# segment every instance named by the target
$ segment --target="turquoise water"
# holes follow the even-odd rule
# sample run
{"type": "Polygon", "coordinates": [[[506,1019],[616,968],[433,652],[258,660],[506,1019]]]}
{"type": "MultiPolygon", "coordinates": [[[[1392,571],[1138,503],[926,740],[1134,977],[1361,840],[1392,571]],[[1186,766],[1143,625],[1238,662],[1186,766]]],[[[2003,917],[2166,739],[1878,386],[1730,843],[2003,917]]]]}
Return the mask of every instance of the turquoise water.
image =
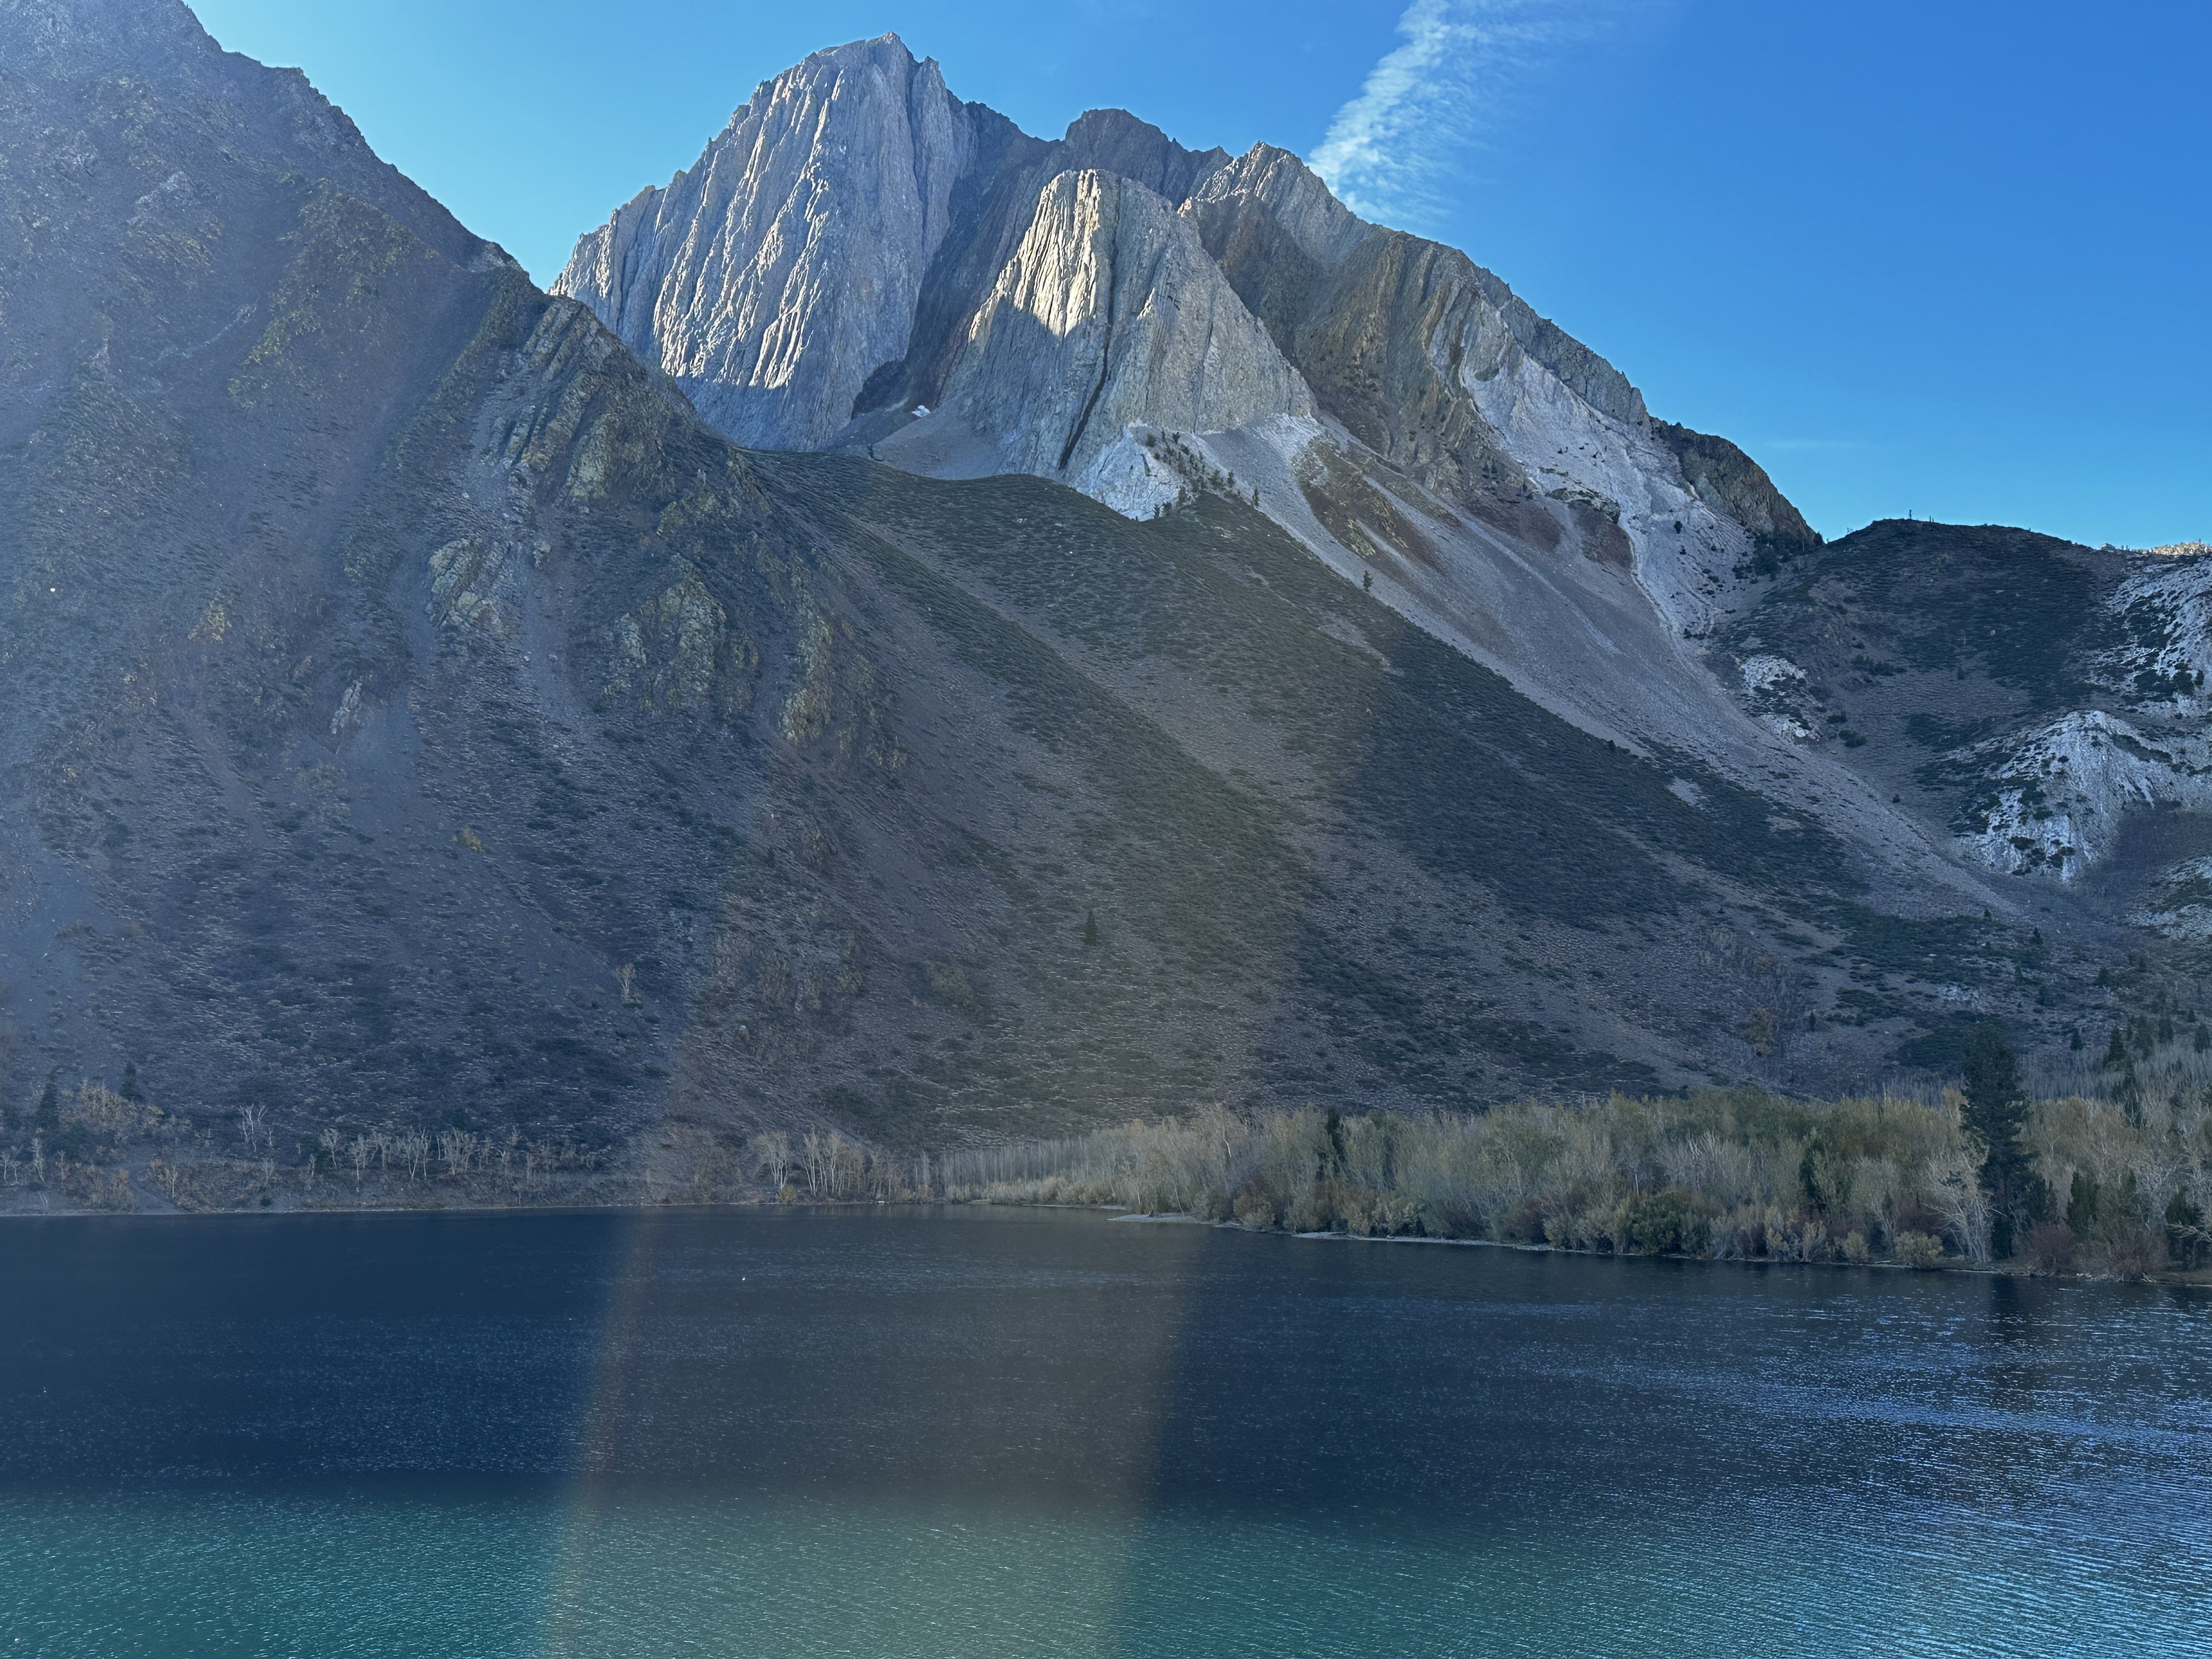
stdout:
{"type": "Polygon", "coordinates": [[[1349,1519],[1012,1517],[804,1502],[622,1503],[578,1516],[546,1504],[340,1502],[229,1497],[7,1504],[0,1516],[8,1627],[26,1652],[279,1655],[498,1654],[1079,1655],[1921,1653],[2203,1651],[2204,1592],[2145,1562],[2113,1578],[2095,1547],[2064,1552],[2057,1577],[2037,1572],[2006,1527],[1928,1527],[1911,1538],[1633,1535],[1614,1547],[1587,1532],[1369,1526],[1349,1519]]]}
{"type": "Polygon", "coordinates": [[[1105,1655],[2187,1653],[2212,1652],[2212,1304],[2194,1292],[1819,1269],[1754,1270],[1289,1240],[1065,1213],[854,1213],[75,1221],[9,1229],[0,1307],[0,1655],[1105,1655]]]}

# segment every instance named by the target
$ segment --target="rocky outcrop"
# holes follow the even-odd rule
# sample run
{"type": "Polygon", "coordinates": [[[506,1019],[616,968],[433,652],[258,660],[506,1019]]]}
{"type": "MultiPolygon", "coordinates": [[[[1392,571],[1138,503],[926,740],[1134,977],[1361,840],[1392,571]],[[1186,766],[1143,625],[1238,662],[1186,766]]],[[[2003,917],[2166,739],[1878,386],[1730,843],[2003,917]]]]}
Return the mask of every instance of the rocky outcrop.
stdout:
{"type": "Polygon", "coordinates": [[[1505,534],[1548,548],[1559,541],[1559,507],[1578,541],[1632,568],[1674,629],[1688,635],[1706,632],[1749,549],[1742,526],[1686,487],[1674,456],[1655,439],[1640,395],[1616,369],[1529,308],[1500,280],[1453,248],[1358,221],[1295,156],[1262,145],[1209,177],[1187,209],[1228,278],[1311,386],[1320,406],[1363,446],[1461,512],[1505,534]]]}
{"type": "Polygon", "coordinates": [[[2103,709],[2072,712],[2039,731],[1978,746],[1962,757],[1990,779],[1987,794],[1977,803],[1960,841],[1970,855],[2007,875],[2045,874],[2070,884],[2112,855],[2130,811],[2155,807],[2212,809],[2212,747],[2201,730],[2150,731],[2103,709]]]}
{"type": "Polygon", "coordinates": [[[761,87],[696,164],[663,189],[647,189],[580,242],[554,290],[582,300],[635,351],[678,381],[705,417],[737,442],[759,447],[817,448],[844,424],[856,395],[874,369],[906,353],[923,281],[951,222],[951,194],[975,153],[974,118],[947,90],[934,62],[916,62],[893,36],[822,52],[761,87]]]}
{"type": "Polygon", "coordinates": [[[1229,429],[1273,414],[1310,414],[1310,393],[1205,252],[1192,226],[1150,188],[1112,173],[1062,173],[1040,193],[1030,226],[974,319],[943,404],[992,444],[1009,471],[1077,478],[1133,423],[1188,431],[1229,429]]]}
{"type": "Polygon", "coordinates": [[[1779,562],[1820,547],[1822,538],[1773,484],[1765,470],[1730,441],[1662,421],[1652,421],[1650,429],[1674,455],[1686,481],[1701,499],[1739,524],[1751,535],[1762,574],[1770,574],[1779,562]]]}

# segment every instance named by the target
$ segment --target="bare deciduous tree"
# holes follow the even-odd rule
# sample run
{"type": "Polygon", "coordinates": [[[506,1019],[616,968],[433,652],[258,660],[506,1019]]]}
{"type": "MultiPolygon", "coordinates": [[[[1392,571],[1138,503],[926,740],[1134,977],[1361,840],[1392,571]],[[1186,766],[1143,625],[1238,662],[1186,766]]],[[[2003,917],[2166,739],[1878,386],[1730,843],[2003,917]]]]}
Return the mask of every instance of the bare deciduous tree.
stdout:
{"type": "Polygon", "coordinates": [[[449,1129],[441,1133],[438,1138],[439,1152],[446,1164],[449,1176],[459,1176],[467,1175],[475,1164],[483,1145],[481,1137],[463,1130],[449,1129]]]}

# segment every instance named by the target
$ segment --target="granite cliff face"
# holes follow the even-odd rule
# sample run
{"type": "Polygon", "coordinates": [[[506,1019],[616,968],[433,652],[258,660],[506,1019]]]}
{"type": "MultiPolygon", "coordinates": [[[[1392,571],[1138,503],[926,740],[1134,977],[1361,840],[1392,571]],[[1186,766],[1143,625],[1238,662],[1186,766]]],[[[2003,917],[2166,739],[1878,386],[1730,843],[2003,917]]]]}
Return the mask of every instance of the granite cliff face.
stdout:
{"type": "MultiPolygon", "coordinates": [[[[942,412],[962,421],[1016,471],[1072,478],[1110,505],[1148,511],[1177,496],[1179,480],[1164,472],[1146,499],[1104,483],[1100,462],[1109,448],[1134,449],[1125,434],[1135,424],[1185,431],[1229,429],[1273,415],[1310,416],[1313,404],[1304,386],[1206,256],[1193,228],[1149,188],[1116,174],[1088,170],[1060,173],[1041,192],[1034,219],[973,319],[957,367],[942,396],[942,412]]],[[[1147,466],[1140,450],[1122,464],[1147,466]]]]}
{"type": "Polygon", "coordinates": [[[926,274],[951,223],[951,193],[976,154],[975,116],[947,93],[935,63],[918,63],[890,38],[826,52],[761,86],[695,165],[665,189],[646,190],[580,244],[556,289],[585,301],[631,349],[677,380],[704,416],[735,441],[759,448],[819,448],[842,427],[868,375],[906,352],[926,274]]]}

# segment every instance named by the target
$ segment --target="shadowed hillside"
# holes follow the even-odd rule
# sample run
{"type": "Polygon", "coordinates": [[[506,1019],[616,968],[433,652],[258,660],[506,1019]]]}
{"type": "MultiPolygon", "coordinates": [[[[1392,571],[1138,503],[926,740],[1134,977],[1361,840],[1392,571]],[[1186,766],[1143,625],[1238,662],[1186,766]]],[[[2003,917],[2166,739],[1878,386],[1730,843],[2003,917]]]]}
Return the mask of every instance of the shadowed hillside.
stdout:
{"type": "Polygon", "coordinates": [[[1814,820],[1663,744],[1635,753],[1550,713],[1328,567],[1222,481],[1140,522],[1038,477],[934,481],[849,457],[736,451],[576,303],[550,300],[391,169],[298,77],[225,55],[165,0],[0,5],[0,628],[9,696],[0,730],[0,1174],[15,1200],[195,1205],[342,1201],[374,1160],[424,1180],[434,1154],[459,1194],[714,1195],[746,1189],[753,1134],[836,1130],[902,1155],[1219,1103],[1468,1108],[1535,1091],[1664,1090],[1715,1080],[1838,1088],[1908,1057],[1937,1063],[1966,1007],[2057,1041],[2096,989],[2097,957],[2059,952],[1957,888],[1914,890],[1814,820]]]}

